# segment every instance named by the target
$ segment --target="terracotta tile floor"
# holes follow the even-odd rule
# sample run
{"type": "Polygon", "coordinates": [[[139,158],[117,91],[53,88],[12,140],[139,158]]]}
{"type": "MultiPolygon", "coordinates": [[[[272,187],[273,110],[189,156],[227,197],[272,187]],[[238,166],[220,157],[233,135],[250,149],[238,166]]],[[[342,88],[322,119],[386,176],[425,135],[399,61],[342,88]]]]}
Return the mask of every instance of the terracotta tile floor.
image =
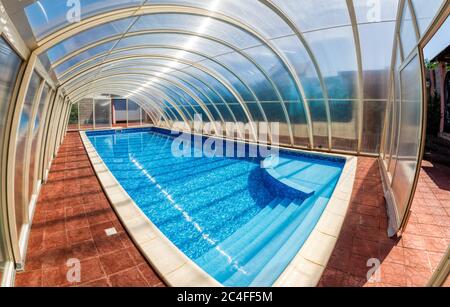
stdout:
{"type": "Polygon", "coordinates": [[[165,286],[134,245],[122,226],[111,207],[92,169],[78,133],[68,133],[57,157],[53,163],[49,177],[48,183],[43,186],[37,206],[30,237],[25,271],[16,275],[16,286],[165,286]],[[69,268],[66,262],[72,258],[79,259],[81,267],[81,283],[69,283],[66,278],[69,268]],[[118,233],[113,236],[106,236],[105,229],[115,227],[118,233]]]}
{"type": "Polygon", "coordinates": [[[319,285],[324,286],[425,286],[442,258],[450,242],[450,169],[442,166],[434,166],[424,161],[412,209],[411,217],[405,231],[401,237],[391,239],[386,236],[387,218],[377,160],[369,158],[359,158],[355,184],[350,206],[340,237],[319,285]],[[378,258],[381,262],[379,282],[368,282],[366,277],[367,271],[372,267],[367,267],[367,261],[371,258],[378,258]]]}

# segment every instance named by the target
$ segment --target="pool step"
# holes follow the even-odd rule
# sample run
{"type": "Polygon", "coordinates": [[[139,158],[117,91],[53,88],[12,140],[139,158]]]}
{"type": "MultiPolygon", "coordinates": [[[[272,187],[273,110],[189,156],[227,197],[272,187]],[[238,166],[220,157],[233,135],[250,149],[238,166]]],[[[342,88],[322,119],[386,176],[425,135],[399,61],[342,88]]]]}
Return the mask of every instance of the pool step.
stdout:
{"type": "Polygon", "coordinates": [[[244,286],[251,282],[251,276],[254,275],[254,268],[246,265],[250,260],[257,256],[259,252],[267,247],[270,252],[271,250],[270,246],[278,242],[284,242],[283,239],[291,233],[292,225],[301,220],[302,215],[306,215],[310,207],[305,203],[301,204],[301,201],[293,201],[289,207],[291,210],[286,210],[268,227],[258,234],[253,241],[242,249],[234,258],[239,270],[232,269],[228,266],[215,276],[221,282],[226,285],[235,282],[235,285],[244,286]]]}
{"type": "MultiPolygon", "coordinates": [[[[240,286],[249,286],[263,268],[265,269],[267,263],[272,260],[277,264],[281,258],[273,256],[279,255],[284,259],[284,254],[278,254],[279,250],[288,242],[293,238],[293,234],[296,233],[296,229],[301,228],[305,220],[311,219],[321,208],[315,209],[323,202],[326,206],[327,201],[320,198],[310,198],[301,205],[299,209],[295,213],[293,218],[274,234],[270,241],[261,248],[251,251],[252,257],[243,266],[243,271],[247,272],[243,275],[241,271],[236,272],[226,280],[223,284],[227,286],[237,284],[240,286]]],[[[270,285],[275,281],[278,275],[269,275],[269,279],[264,281],[270,285]],[[270,280],[270,277],[275,278],[275,280],[270,280]]]]}
{"type": "Polygon", "coordinates": [[[285,199],[274,209],[273,213],[277,210],[282,212],[275,217],[271,214],[259,224],[248,232],[244,237],[232,243],[225,251],[227,257],[217,257],[212,262],[206,263],[203,267],[207,272],[213,276],[220,282],[224,282],[237,271],[242,271],[245,263],[249,260],[279,232],[286,227],[295,219],[300,208],[300,201],[285,199]]]}
{"type": "MultiPolygon", "coordinates": [[[[298,252],[300,247],[302,246],[309,236],[319,219],[329,200],[329,198],[319,197],[315,202],[305,218],[284,243],[276,248],[276,252],[264,266],[259,266],[258,270],[260,271],[253,279],[249,286],[256,287],[268,287],[272,285],[288,265],[298,252]]],[[[248,263],[248,264],[256,267],[258,263],[262,263],[263,262],[253,261],[248,263]]],[[[261,253],[256,257],[262,257],[261,253]]]]}
{"type": "Polygon", "coordinates": [[[298,251],[299,247],[305,242],[328,202],[328,198],[314,196],[304,201],[298,200],[276,198],[256,216],[217,247],[211,250],[196,261],[202,268],[217,280],[226,286],[271,286],[276,279],[282,272],[298,251]]]}
{"type": "Polygon", "coordinates": [[[202,267],[206,271],[212,275],[212,272],[216,269],[218,265],[222,265],[230,262],[228,255],[232,255],[235,249],[239,246],[244,246],[248,244],[256,234],[262,231],[266,227],[283,212],[291,201],[289,200],[284,200],[280,198],[275,198],[275,199],[246,224],[220,244],[215,248],[212,249],[204,255],[196,260],[196,263],[202,267]]]}

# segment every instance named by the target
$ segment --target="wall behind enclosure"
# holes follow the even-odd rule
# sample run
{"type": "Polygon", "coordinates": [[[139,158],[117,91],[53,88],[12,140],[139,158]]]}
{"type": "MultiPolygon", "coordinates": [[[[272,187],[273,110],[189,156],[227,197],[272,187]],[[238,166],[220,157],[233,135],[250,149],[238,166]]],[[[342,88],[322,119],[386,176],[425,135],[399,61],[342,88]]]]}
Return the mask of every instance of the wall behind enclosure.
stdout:
{"type": "Polygon", "coordinates": [[[80,101],[79,102],[79,125],[80,129],[92,129],[94,126],[94,114],[93,103],[93,99],[84,99],[80,101]]]}
{"type": "Polygon", "coordinates": [[[111,113],[111,99],[94,99],[95,107],[94,112],[95,110],[95,118],[94,127],[99,128],[104,128],[111,127],[112,122],[111,113]]]}
{"type": "Polygon", "coordinates": [[[94,99],[88,98],[72,104],[68,124],[68,130],[74,130],[99,129],[112,127],[113,126],[139,126],[143,124],[153,124],[153,120],[139,104],[131,100],[114,98],[112,99],[94,99]]]}
{"type": "Polygon", "coordinates": [[[79,104],[77,103],[73,104],[72,104],[70,113],[69,117],[68,128],[70,130],[75,130],[79,129],[79,104]]]}
{"type": "Polygon", "coordinates": [[[423,140],[422,132],[424,124],[424,105],[422,91],[422,77],[423,57],[418,45],[429,25],[445,2],[441,0],[401,0],[400,5],[400,18],[397,25],[397,33],[394,44],[390,83],[387,87],[390,91],[386,117],[385,132],[382,142],[381,154],[380,158],[386,197],[388,202],[389,219],[389,231],[391,235],[397,232],[404,222],[408,207],[413,198],[412,194],[417,177],[416,177],[420,163],[420,151],[423,140]]]}

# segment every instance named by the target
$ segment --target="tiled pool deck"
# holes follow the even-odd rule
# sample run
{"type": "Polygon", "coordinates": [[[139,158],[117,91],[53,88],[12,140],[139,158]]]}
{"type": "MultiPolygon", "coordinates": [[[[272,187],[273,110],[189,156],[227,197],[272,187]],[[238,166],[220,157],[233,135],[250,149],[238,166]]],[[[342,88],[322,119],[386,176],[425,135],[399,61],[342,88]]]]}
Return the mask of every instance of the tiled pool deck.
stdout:
{"type": "Polygon", "coordinates": [[[333,254],[319,284],[321,286],[354,286],[358,287],[389,286],[425,286],[442,258],[450,242],[450,169],[442,166],[433,167],[430,163],[424,161],[414,202],[412,208],[412,214],[406,229],[401,238],[390,239],[386,235],[387,218],[377,160],[367,158],[359,158],[354,188],[349,210],[344,225],[333,254]],[[365,265],[370,258],[378,258],[381,263],[381,281],[371,283],[367,282],[366,274],[369,268],[365,265]]]}
{"type": "Polygon", "coordinates": [[[16,286],[143,286],[165,286],[134,245],[122,226],[104,194],[92,168],[78,133],[68,133],[51,168],[48,183],[43,186],[37,206],[30,237],[25,272],[16,274],[16,286]],[[81,283],[69,283],[66,277],[69,267],[65,264],[69,258],[75,258],[80,260],[81,268],[81,283]],[[105,230],[114,227],[118,233],[112,236],[107,236],[105,230]]]}
{"type": "MultiPolygon", "coordinates": [[[[48,183],[43,186],[37,207],[31,233],[25,271],[16,275],[16,286],[72,286],[77,285],[96,286],[164,286],[161,281],[138,251],[120,223],[103,192],[90,164],[78,133],[68,133],[51,170],[48,183]],[[71,258],[81,259],[81,283],[70,284],[66,278],[67,270],[66,261],[71,258]],[[117,235],[108,237],[103,230],[114,227],[119,231],[117,235]]],[[[354,189],[349,210],[337,245],[318,286],[424,286],[427,282],[450,242],[450,170],[425,164],[422,172],[410,222],[402,238],[390,239],[386,236],[387,219],[377,161],[371,158],[359,158],[354,189]],[[379,258],[381,262],[381,282],[368,283],[365,277],[368,269],[366,263],[368,258],[379,258]]]]}

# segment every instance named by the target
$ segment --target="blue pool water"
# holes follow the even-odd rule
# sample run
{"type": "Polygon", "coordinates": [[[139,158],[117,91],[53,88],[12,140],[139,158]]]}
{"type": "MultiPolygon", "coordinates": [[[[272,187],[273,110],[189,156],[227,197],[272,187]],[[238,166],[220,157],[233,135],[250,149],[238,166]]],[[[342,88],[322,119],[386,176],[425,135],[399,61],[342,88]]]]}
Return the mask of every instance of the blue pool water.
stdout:
{"type": "Polygon", "coordinates": [[[271,286],[299,250],[322,214],[339,178],[345,161],[341,159],[311,155],[280,153],[278,164],[270,169],[271,175],[261,165],[262,158],[186,157],[177,157],[172,154],[173,137],[150,129],[132,129],[117,133],[113,131],[87,132],[88,137],[109,169],[134,201],[157,227],[182,251],[213,277],[226,286],[271,286]],[[284,181],[289,187],[293,186],[308,192],[292,195],[283,189],[287,186],[278,186],[279,180],[284,181]]]}

